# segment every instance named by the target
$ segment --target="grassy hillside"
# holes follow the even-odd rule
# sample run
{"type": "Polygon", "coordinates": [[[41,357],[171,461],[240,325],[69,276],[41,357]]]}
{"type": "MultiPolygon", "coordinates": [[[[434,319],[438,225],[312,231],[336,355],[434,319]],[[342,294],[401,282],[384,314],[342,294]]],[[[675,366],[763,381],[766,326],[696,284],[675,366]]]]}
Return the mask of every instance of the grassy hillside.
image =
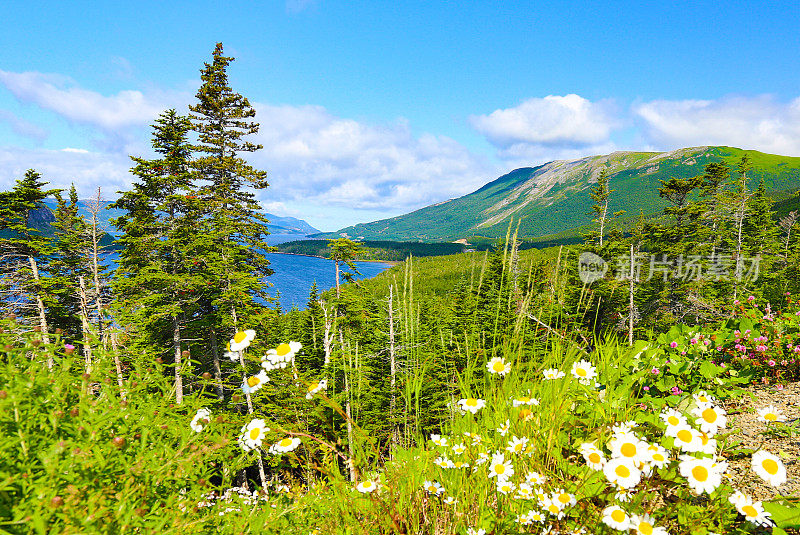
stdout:
{"type": "Polygon", "coordinates": [[[658,195],[659,182],[674,177],[688,177],[702,174],[705,165],[712,162],[724,162],[732,167],[734,177],[736,164],[746,152],[753,161],[753,169],[750,175],[750,185],[754,188],[763,177],[767,188],[776,200],[785,199],[800,187],[800,158],[774,155],[728,147],[700,147],[682,149],[666,153],[642,152],[618,152],[571,161],[553,161],[538,167],[517,169],[491,182],[473,193],[393,218],[353,226],[319,237],[337,237],[343,233],[353,238],[398,240],[449,241],[475,235],[493,238],[504,236],[510,221],[521,220],[520,237],[533,238],[568,232],[591,222],[589,191],[603,167],[609,172],[612,194],[609,207],[613,211],[625,210],[628,214],[638,214],[640,209],[647,215],[660,213],[665,203],[658,195]]]}

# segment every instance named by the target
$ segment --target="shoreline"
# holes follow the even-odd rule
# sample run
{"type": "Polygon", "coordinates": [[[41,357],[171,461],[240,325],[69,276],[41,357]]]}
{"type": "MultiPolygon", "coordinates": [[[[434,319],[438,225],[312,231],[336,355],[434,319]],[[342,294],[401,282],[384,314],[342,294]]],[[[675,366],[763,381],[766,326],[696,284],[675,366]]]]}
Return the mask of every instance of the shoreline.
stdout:
{"type": "MultiPolygon", "coordinates": [[[[331,259],[326,257],[301,253],[294,253],[279,251],[272,251],[267,254],[280,254],[287,255],[302,256],[329,260],[331,259]]],[[[393,267],[403,262],[401,261],[384,260],[366,259],[359,259],[355,262],[362,262],[383,263],[393,267]]]]}

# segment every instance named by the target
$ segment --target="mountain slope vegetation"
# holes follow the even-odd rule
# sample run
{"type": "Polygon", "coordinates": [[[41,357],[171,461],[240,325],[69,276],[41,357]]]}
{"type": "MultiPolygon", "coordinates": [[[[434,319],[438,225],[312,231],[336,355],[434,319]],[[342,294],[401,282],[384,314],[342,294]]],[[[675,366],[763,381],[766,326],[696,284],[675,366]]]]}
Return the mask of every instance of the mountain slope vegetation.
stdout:
{"type": "Polygon", "coordinates": [[[460,239],[475,235],[494,237],[504,237],[510,221],[520,221],[519,236],[532,238],[554,234],[590,224],[591,199],[588,190],[595,182],[603,168],[608,173],[612,190],[609,205],[611,212],[624,211],[628,217],[638,216],[640,209],[648,216],[660,213],[666,204],[658,195],[659,181],[701,175],[707,163],[722,162],[730,166],[734,175],[737,163],[746,152],[752,160],[753,170],[748,176],[753,190],[762,178],[771,197],[777,201],[788,198],[800,188],[800,158],[775,155],[729,147],[686,148],[668,152],[621,152],[569,161],[552,161],[537,167],[517,169],[498,178],[472,193],[395,217],[345,228],[335,233],[320,234],[319,237],[337,237],[341,235],[365,239],[439,241],[460,239]]]}

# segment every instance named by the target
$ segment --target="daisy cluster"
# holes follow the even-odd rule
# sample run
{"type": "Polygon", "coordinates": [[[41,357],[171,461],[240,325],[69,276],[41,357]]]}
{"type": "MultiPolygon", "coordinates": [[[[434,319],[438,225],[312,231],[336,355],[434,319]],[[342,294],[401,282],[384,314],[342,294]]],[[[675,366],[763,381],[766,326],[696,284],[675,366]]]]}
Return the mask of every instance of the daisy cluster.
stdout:
{"type": "MultiPolygon", "coordinates": [[[[490,484],[497,499],[508,506],[518,524],[547,533],[572,533],[570,526],[580,531],[593,518],[614,530],[641,534],[668,535],[668,527],[659,519],[663,514],[651,509],[655,502],[648,497],[661,488],[685,487],[688,495],[712,497],[724,507],[729,502],[745,520],[757,526],[772,526],[773,522],[761,503],[738,491],[733,492],[723,481],[729,480],[728,464],[718,446],[717,437],[728,425],[727,412],[706,391],[699,391],[677,408],[665,407],[653,426],[652,417],[608,425],[595,441],[575,444],[577,457],[565,453],[563,460],[574,464],[576,458],[597,475],[586,474],[574,479],[565,474],[576,474],[568,469],[559,477],[540,460],[552,454],[552,450],[536,453],[549,445],[525,422],[540,421],[548,409],[528,388],[523,395],[508,397],[504,407],[496,407],[498,414],[515,414],[518,420],[513,425],[509,418],[495,423],[493,430],[485,425],[493,419],[492,409],[483,398],[466,397],[456,402],[461,412],[475,415],[465,422],[473,429],[476,424],[487,427],[481,434],[469,431],[456,435],[431,434],[430,439],[435,455],[433,462],[438,473],[428,475],[422,486],[424,492],[446,507],[456,505],[464,488],[490,484]],[[594,490],[585,490],[590,479],[594,490]]],[[[587,387],[580,395],[591,396],[598,384],[597,368],[586,359],[572,364],[568,373],[554,368],[542,371],[544,383],[569,377],[587,387]]],[[[769,484],[779,486],[786,482],[786,470],[778,457],[761,449],[752,456],[752,471],[769,484]]],[[[773,406],[759,410],[760,417],[766,424],[785,420],[785,416],[773,406]]],[[[503,359],[493,359],[486,365],[490,372],[499,376],[511,371],[503,359]]],[[[467,533],[477,533],[483,528],[473,527],[467,533]]]]}
{"type": "MultiPolygon", "coordinates": [[[[294,366],[295,356],[303,346],[298,342],[291,341],[287,343],[282,343],[273,349],[269,349],[260,360],[262,369],[255,375],[245,377],[242,384],[242,391],[249,396],[260,390],[271,379],[266,375],[267,371],[282,369],[290,365],[294,366]]],[[[239,446],[246,452],[262,448],[266,436],[271,430],[262,418],[253,418],[242,427],[238,439],[239,446]]],[[[254,340],[257,333],[252,330],[238,331],[227,345],[225,356],[233,361],[244,365],[244,353],[254,340]]],[[[273,444],[266,450],[271,454],[278,455],[294,451],[302,443],[298,437],[286,437],[273,444]]],[[[210,423],[211,417],[210,411],[206,408],[200,408],[189,425],[194,432],[200,432],[210,423]]],[[[307,384],[306,398],[310,400],[314,395],[327,388],[327,382],[324,378],[307,384]]]]}

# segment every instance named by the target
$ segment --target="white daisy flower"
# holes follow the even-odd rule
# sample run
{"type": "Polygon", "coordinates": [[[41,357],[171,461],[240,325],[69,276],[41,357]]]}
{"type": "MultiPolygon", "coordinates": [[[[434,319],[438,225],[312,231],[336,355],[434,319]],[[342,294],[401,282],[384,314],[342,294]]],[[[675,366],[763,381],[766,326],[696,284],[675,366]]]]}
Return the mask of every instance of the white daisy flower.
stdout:
{"type": "Polygon", "coordinates": [[[511,368],[511,364],[506,362],[503,358],[499,357],[494,357],[488,362],[486,366],[488,370],[491,374],[497,374],[503,376],[510,372],[511,368]]]}
{"type": "Polygon", "coordinates": [[[458,503],[458,500],[452,496],[448,496],[443,499],[443,503],[447,505],[454,505],[458,503]]]}
{"type": "Polygon", "coordinates": [[[528,484],[535,485],[543,485],[547,480],[547,478],[538,473],[534,471],[529,473],[525,476],[525,480],[528,484]]]}
{"type": "Polygon", "coordinates": [[[692,395],[694,399],[698,405],[708,404],[712,404],[716,402],[715,398],[709,395],[703,390],[702,390],[692,395]]]}
{"type": "Polygon", "coordinates": [[[565,373],[555,368],[547,369],[543,370],[544,379],[549,380],[557,379],[565,377],[565,373]]]}
{"type": "Polygon", "coordinates": [[[540,504],[545,511],[552,516],[554,516],[559,519],[563,518],[565,515],[564,508],[550,498],[549,497],[540,503],[540,504]]]}
{"type": "Polygon", "coordinates": [[[697,418],[696,423],[703,432],[711,436],[715,435],[720,428],[725,428],[727,423],[726,413],[725,409],[709,404],[700,405],[691,411],[697,418]]]}
{"type": "Polygon", "coordinates": [[[665,436],[670,436],[674,437],[677,430],[683,427],[687,427],[689,425],[686,417],[681,413],[673,409],[667,409],[660,414],[660,418],[666,423],[665,436]]]}
{"type": "Polygon", "coordinates": [[[710,495],[722,484],[722,474],[727,466],[727,463],[716,463],[713,459],[707,458],[700,459],[687,456],[683,456],[679,466],[679,471],[681,475],[687,478],[687,482],[690,488],[698,495],[704,493],[710,495]]]}
{"type": "Polygon", "coordinates": [[[655,521],[653,518],[646,514],[644,515],[633,515],[630,520],[629,529],[636,530],[637,534],[642,535],[669,535],[667,530],[662,527],[658,527],[654,525],[655,521]]]}
{"type": "Polygon", "coordinates": [[[453,467],[453,463],[450,459],[446,457],[439,456],[434,460],[434,464],[435,464],[441,468],[448,469],[446,468],[451,468],[453,467]]]}
{"type": "Polygon", "coordinates": [[[495,430],[502,436],[505,436],[508,432],[510,428],[510,420],[505,420],[507,421],[495,430]]]}
{"type": "Polygon", "coordinates": [[[444,493],[445,491],[444,487],[438,482],[434,481],[430,481],[426,480],[423,484],[423,487],[425,491],[431,494],[438,496],[444,493]]]}
{"type": "Polygon", "coordinates": [[[240,437],[239,438],[239,443],[244,451],[249,451],[261,446],[265,434],[271,430],[265,425],[264,419],[253,419],[242,428],[240,437]]]}
{"type": "Polygon", "coordinates": [[[489,454],[485,452],[479,452],[477,457],[475,461],[476,469],[477,465],[481,465],[484,464],[490,460],[489,454]]]}
{"type": "Polygon", "coordinates": [[[202,431],[206,425],[210,423],[211,418],[211,414],[208,408],[199,408],[196,413],[190,424],[190,428],[194,431],[198,433],[202,431]]]}
{"type": "Polygon", "coordinates": [[[461,461],[454,461],[456,462],[451,462],[451,464],[450,468],[460,469],[469,468],[470,465],[468,463],[461,461]]]}
{"type": "Polygon", "coordinates": [[[631,432],[633,428],[638,427],[638,422],[632,421],[621,422],[616,424],[612,427],[612,433],[614,436],[619,435],[626,434],[631,432]]]}
{"type": "Polygon", "coordinates": [[[579,447],[579,451],[585,459],[587,465],[594,470],[602,470],[606,460],[601,450],[597,448],[594,443],[584,443],[579,447]]]}
{"type": "Polygon", "coordinates": [[[229,343],[229,350],[232,352],[239,352],[247,348],[255,338],[256,334],[255,330],[246,330],[244,331],[240,331],[236,333],[229,343]]]}
{"type": "Polygon", "coordinates": [[[626,489],[618,487],[614,498],[618,501],[624,503],[631,501],[632,498],[635,493],[635,491],[631,489],[626,489]]]}
{"type": "Polygon", "coordinates": [[[224,354],[224,358],[229,358],[232,362],[239,363],[240,361],[241,352],[227,350],[224,354]]]}
{"type": "Polygon", "coordinates": [[[282,453],[287,453],[293,451],[301,444],[301,440],[296,437],[287,437],[274,444],[269,448],[269,453],[274,455],[278,455],[282,453]]]}
{"type": "Polygon", "coordinates": [[[758,410],[758,420],[767,423],[781,422],[785,422],[787,418],[782,411],[771,405],[766,407],[758,410]]]}
{"type": "Polygon", "coordinates": [[[461,443],[462,444],[456,444],[452,446],[453,453],[459,455],[465,453],[467,449],[465,444],[461,443]]]}
{"type": "Polygon", "coordinates": [[[356,490],[362,493],[370,493],[377,489],[377,484],[371,480],[366,480],[368,481],[363,481],[356,485],[356,490]]]}
{"type": "Polygon", "coordinates": [[[310,401],[313,397],[313,395],[327,388],[327,379],[322,379],[322,380],[314,382],[308,383],[307,390],[306,399],[310,401]]]}
{"type": "Polygon", "coordinates": [[[458,403],[462,410],[470,412],[473,414],[476,414],[478,410],[484,407],[486,403],[484,399],[470,398],[465,398],[458,401],[458,403]]]}
{"type": "Polygon", "coordinates": [[[481,443],[483,439],[482,438],[479,434],[477,434],[469,432],[464,432],[464,436],[471,438],[472,442],[472,445],[477,445],[481,443]]]}
{"type": "Polygon", "coordinates": [[[632,432],[616,435],[608,444],[608,448],[611,452],[611,458],[621,457],[629,459],[637,466],[650,460],[650,455],[648,451],[649,444],[641,439],[632,432]]]}
{"type": "Polygon", "coordinates": [[[489,467],[489,477],[496,477],[499,479],[509,479],[514,473],[514,468],[511,460],[506,461],[502,453],[495,453],[492,457],[489,467]]]}
{"type": "Polygon", "coordinates": [[[728,498],[736,508],[738,512],[744,516],[746,520],[757,526],[768,527],[774,526],[774,522],[770,518],[771,514],[765,511],[761,502],[753,500],[739,491],[736,492],[728,498]]]}
{"type": "Polygon", "coordinates": [[[290,341],[292,342],[279,344],[276,348],[267,350],[265,357],[274,364],[284,364],[291,363],[294,359],[297,352],[302,348],[302,344],[299,342],[290,341]]]}
{"type": "Polygon", "coordinates": [[[498,492],[503,493],[501,494],[507,495],[514,492],[516,488],[515,484],[510,481],[506,479],[497,479],[497,488],[498,492]]]}
{"type": "Polygon", "coordinates": [[[577,502],[576,496],[573,494],[565,492],[563,489],[558,489],[551,494],[551,498],[553,502],[558,504],[562,509],[567,507],[574,506],[577,502]]]}
{"type": "Polygon", "coordinates": [[[242,386],[242,389],[245,394],[253,393],[259,390],[265,383],[270,381],[270,378],[266,375],[266,371],[262,369],[257,375],[249,377],[245,381],[242,386]]]}
{"type": "Polygon", "coordinates": [[[580,380],[583,384],[589,384],[597,375],[596,368],[588,361],[583,359],[579,362],[573,363],[571,373],[575,378],[580,380]]]}
{"type": "Polygon", "coordinates": [[[626,457],[617,457],[609,460],[603,467],[603,472],[609,482],[626,489],[630,489],[636,486],[641,481],[641,472],[636,466],[632,460],[626,457]]]}
{"type": "Polygon", "coordinates": [[[529,484],[525,482],[519,484],[517,488],[517,495],[514,497],[517,499],[521,499],[528,500],[534,498],[533,487],[529,484]]]}
{"type": "Polygon", "coordinates": [[[628,531],[629,527],[630,519],[629,515],[620,507],[615,505],[607,507],[603,510],[603,515],[602,522],[612,528],[621,531],[628,531]]]}
{"type": "Polygon", "coordinates": [[[513,436],[505,450],[511,452],[509,453],[519,454],[525,451],[528,444],[529,439],[526,437],[518,438],[520,437],[513,436]]]}
{"type": "Polygon", "coordinates": [[[784,465],[780,458],[765,450],[759,450],[751,457],[752,468],[754,472],[771,485],[777,487],[784,484],[787,481],[786,470],[784,465]]]}
{"type": "Polygon", "coordinates": [[[531,523],[535,522],[542,523],[545,521],[545,515],[541,512],[537,510],[530,510],[527,514],[528,519],[531,523]]]}
{"type": "Polygon", "coordinates": [[[468,528],[467,531],[467,535],[486,535],[486,531],[484,529],[468,528]]]}
{"type": "Polygon", "coordinates": [[[664,468],[669,464],[670,460],[669,453],[666,449],[659,445],[655,444],[648,446],[648,451],[652,460],[648,461],[654,466],[660,468],[664,468]]]}
{"type": "Polygon", "coordinates": [[[682,451],[690,453],[700,451],[703,447],[703,443],[702,434],[698,431],[688,426],[677,427],[674,431],[674,446],[679,447],[682,451]]]}
{"type": "Polygon", "coordinates": [[[440,435],[436,434],[432,434],[430,438],[434,443],[436,445],[442,447],[446,447],[448,443],[448,441],[447,436],[443,437],[440,435]]]}
{"type": "Polygon", "coordinates": [[[531,406],[537,406],[541,403],[537,398],[533,398],[528,396],[521,396],[516,398],[512,398],[512,405],[515,407],[519,407],[524,405],[531,406]]]}

